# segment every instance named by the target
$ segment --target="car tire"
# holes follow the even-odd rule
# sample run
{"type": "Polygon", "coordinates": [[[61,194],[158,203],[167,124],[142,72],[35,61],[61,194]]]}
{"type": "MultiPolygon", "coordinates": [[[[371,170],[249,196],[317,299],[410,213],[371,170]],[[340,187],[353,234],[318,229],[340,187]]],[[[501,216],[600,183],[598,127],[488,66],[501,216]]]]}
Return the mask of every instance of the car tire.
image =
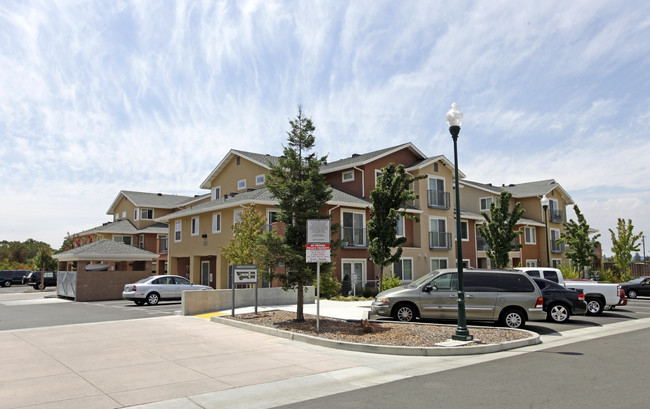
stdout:
{"type": "Polygon", "coordinates": [[[394,319],[398,321],[405,322],[413,322],[417,315],[416,309],[412,305],[406,304],[400,304],[395,307],[393,314],[394,319]]]}
{"type": "Polygon", "coordinates": [[[2,283],[2,285],[5,287],[10,287],[12,285],[12,281],[11,280],[7,280],[2,283]]]}
{"type": "Polygon", "coordinates": [[[156,305],[159,303],[160,299],[160,297],[158,293],[154,292],[147,294],[146,300],[147,304],[152,305],[156,305]]]}
{"type": "Polygon", "coordinates": [[[630,289],[629,291],[628,289],[627,296],[628,298],[633,299],[637,298],[637,291],[632,289],[630,289]]]}
{"type": "Polygon", "coordinates": [[[139,306],[141,306],[145,304],[145,300],[134,300],[134,303],[139,306]]]}
{"type": "Polygon", "coordinates": [[[563,323],[568,321],[570,316],[570,312],[566,305],[559,303],[551,305],[548,309],[547,320],[558,323],[563,323]]]}
{"type": "Polygon", "coordinates": [[[601,299],[595,298],[590,298],[586,300],[587,304],[587,315],[597,316],[602,315],[604,308],[604,304],[601,299]]]}
{"type": "Polygon", "coordinates": [[[522,312],[516,309],[509,309],[504,311],[501,315],[499,322],[504,326],[510,328],[515,328],[515,329],[524,327],[525,322],[525,318],[522,312]]]}

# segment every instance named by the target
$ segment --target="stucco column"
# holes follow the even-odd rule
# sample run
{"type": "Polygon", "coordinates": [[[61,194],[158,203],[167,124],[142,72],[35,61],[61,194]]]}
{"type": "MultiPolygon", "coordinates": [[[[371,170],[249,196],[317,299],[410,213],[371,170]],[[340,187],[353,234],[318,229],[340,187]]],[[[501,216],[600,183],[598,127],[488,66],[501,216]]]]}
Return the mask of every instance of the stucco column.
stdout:
{"type": "Polygon", "coordinates": [[[178,275],[178,258],[176,257],[169,257],[168,268],[168,269],[167,273],[171,275],[178,275]]]}
{"type": "Polygon", "coordinates": [[[200,283],[201,281],[201,263],[200,256],[191,256],[190,259],[190,280],[195,283],[200,283]]]}

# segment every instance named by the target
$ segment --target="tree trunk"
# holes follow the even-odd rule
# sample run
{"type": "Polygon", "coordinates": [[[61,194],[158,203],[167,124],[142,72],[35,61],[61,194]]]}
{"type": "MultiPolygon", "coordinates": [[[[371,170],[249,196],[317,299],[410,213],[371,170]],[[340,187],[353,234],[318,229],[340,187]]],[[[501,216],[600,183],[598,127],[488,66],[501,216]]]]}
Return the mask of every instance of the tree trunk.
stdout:
{"type": "Polygon", "coordinates": [[[304,300],[304,287],[302,283],[298,283],[300,284],[297,287],[298,294],[297,295],[297,302],[296,321],[301,322],[305,322],[303,310],[304,300]]]}
{"type": "Polygon", "coordinates": [[[383,274],[384,266],[382,265],[380,265],[380,269],[378,287],[378,291],[379,293],[382,292],[383,274]]]}

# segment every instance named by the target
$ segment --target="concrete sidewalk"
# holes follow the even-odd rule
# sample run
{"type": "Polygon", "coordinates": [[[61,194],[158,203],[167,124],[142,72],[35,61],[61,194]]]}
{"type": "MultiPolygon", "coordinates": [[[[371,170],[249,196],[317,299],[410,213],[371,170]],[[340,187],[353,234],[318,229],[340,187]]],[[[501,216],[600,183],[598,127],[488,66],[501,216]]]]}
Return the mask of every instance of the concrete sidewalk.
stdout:
{"type": "MultiPolygon", "coordinates": [[[[371,354],[332,349],[284,339],[214,323],[197,317],[168,316],[166,317],[0,332],[0,349],[6,352],[0,367],[0,408],[116,408],[133,406],[143,408],[267,408],[425,374],[437,372],[552,347],[560,344],[649,327],[650,318],[575,331],[557,336],[542,337],[545,344],[485,355],[446,357],[417,357],[371,354]]],[[[364,315],[367,306],[338,303],[339,307],[321,305],[323,315],[349,319],[364,315]]]]}

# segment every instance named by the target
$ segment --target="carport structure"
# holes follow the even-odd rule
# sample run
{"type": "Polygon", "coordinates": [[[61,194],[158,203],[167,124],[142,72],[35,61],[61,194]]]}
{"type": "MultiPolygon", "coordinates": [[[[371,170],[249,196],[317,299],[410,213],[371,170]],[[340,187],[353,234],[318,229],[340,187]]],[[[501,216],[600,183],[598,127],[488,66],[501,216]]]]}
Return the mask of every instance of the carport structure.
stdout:
{"type": "Polygon", "coordinates": [[[52,256],[59,261],[59,270],[57,284],[57,296],[72,298],[76,301],[93,301],[121,299],[124,285],[135,282],[152,274],[152,262],[160,255],[112,240],[105,239],[52,256]],[[105,267],[105,271],[95,271],[92,266],[95,266],[102,263],[105,267]],[[73,262],[77,263],[76,271],[70,271],[73,262]]]}

